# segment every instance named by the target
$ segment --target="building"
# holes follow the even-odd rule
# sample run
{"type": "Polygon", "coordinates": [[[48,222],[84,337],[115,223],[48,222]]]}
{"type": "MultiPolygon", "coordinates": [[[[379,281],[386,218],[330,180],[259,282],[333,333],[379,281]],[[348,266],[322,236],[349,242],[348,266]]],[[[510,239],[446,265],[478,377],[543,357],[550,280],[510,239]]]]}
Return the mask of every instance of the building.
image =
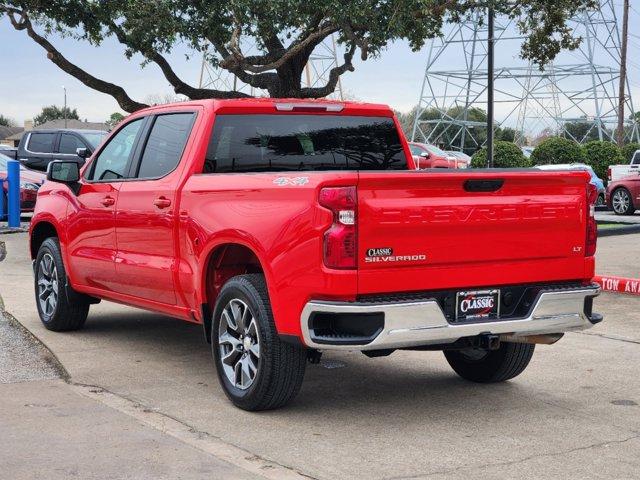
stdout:
{"type": "Polygon", "coordinates": [[[18,143],[24,129],[23,127],[14,127],[0,126],[0,145],[7,145],[12,147],[16,147],[18,143]],[[18,135],[18,140],[12,140],[11,138],[18,135]]]}

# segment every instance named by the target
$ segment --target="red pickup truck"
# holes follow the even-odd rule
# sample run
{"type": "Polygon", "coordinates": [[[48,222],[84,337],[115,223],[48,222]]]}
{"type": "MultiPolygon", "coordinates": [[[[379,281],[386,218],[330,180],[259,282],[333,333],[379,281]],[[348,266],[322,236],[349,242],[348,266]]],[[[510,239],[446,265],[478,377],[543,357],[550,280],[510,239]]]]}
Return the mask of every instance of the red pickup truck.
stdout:
{"type": "Polygon", "coordinates": [[[223,389],[236,406],[249,410],[273,409],[289,402],[300,389],[307,361],[318,361],[321,350],[358,350],[370,356],[388,355],[397,349],[442,350],[454,370],[465,379],[483,383],[512,379],[527,367],[536,343],[554,343],[566,331],[588,328],[603,318],[592,310],[592,300],[600,291],[593,283],[596,228],[593,213],[594,191],[585,172],[544,172],[536,170],[417,170],[396,118],[386,105],[271,99],[193,101],[136,111],[115,129],[79,172],[76,162],[52,161],[38,199],[30,230],[30,248],[34,266],[37,307],[44,326],[57,332],[82,328],[91,304],[104,299],[151,310],[203,325],[223,389]]]}

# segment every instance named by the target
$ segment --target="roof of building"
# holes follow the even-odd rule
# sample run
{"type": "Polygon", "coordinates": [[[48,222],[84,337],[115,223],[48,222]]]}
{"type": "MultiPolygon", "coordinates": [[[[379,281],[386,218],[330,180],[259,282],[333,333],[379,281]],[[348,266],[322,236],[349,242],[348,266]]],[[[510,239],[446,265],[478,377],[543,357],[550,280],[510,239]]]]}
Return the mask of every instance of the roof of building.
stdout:
{"type": "MultiPolygon", "coordinates": [[[[48,121],[43,124],[34,127],[33,130],[60,130],[64,129],[75,130],[95,130],[108,131],[109,129],[107,124],[99,122],[90,122],[73,119],[69,119],[66,121],[67,125],[65,126],[65,119],[57,119],[48,121]]],[[[20,140],[24,133],[24,129],[21,131],[6,138],[8,140],[20,140]]]]}
{"type": "Polygon", "coordinates": [[[24,128],[20,127],[14,127],[0,126],[0,140],[8,139],[10,137],[17,134],[21,134],[24,130],[24,128]]]}

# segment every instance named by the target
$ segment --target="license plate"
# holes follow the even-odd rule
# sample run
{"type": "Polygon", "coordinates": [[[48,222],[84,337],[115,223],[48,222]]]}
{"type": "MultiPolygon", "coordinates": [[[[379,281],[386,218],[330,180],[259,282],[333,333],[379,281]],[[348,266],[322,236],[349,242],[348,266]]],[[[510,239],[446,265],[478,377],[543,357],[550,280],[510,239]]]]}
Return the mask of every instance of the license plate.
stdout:
{"type": "Polygon", "coordinates": [[[462,291],[457,293],[456,306],[456,321],[490,319],[494,319],[499,317],[500,291],[496,289],[492,290],[470,291],[462,291]]]}

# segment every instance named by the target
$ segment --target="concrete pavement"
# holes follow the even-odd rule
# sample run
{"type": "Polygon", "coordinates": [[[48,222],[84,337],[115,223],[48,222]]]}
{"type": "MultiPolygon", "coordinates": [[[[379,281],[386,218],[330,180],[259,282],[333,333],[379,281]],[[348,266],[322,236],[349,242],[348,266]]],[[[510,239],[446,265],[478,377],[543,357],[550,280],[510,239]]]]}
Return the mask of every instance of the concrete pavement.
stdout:
{"type": "MultiPolygon", "coordinates": [[[[386,358],[369,359],[358,353],[324,354],[324,365],[309,366],[300,396],[288,409],[254,414],[241,411],[231,406],[218,386],[207,345],[199,327],[157,315],[105,302],[93,307],[84,331],[62,334],[47,331],[42,327],[36,314],[25,234],[4,235],[9,256],[0,266],[0,290],[8,310],[51,349],[66,368],[73,382],[95,386],[95,393],[83,392],[92,400],[161,432],[167,423],[168,437],[190,447],[199,437],[212,439],[213,444],[203,450],[223,460],[226,449],[240,448],[273,465],[316,478],[603,478],[637,478],[640,467],[640,321],[637,316],[639,298],[605,294],[596,301],[596,310],[605,313],[607,320],[588,332],[567,334],[556,346],[539,346],[527,371],[513,381],[498,385],[477,385],[464,382],[453,373],[439,352],[397,352],[386,358]]],[[[599,245],[598,273],[640,276],[640,235],[602,238],[599,245]]]]}

